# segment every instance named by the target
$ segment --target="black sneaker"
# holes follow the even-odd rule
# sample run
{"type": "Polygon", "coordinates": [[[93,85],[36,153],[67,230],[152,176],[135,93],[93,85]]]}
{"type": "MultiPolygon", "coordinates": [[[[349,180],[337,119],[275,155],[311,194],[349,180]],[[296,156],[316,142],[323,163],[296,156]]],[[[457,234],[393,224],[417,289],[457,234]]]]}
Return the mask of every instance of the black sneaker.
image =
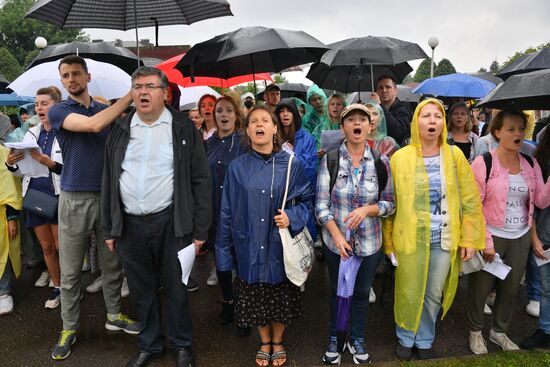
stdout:
{"type": "Polygon", "coordinates": [[[522,343],[522,347],[525,349],[532,349],[546,347],[550,347],[550,335],[545,333],[542,329],[537,329],[533,335],[528,338],[522,343]]]}
{"type": "Polygon", "coordinates": [[[189,276],[188,282],[186,287],[187,287],[188,292],[194,292],[198,290],[199,288],[198,284],[195,280],[190,277],[189,276]]]}
{"type": "Polygon", "coordinates": [[[399,342],[396,348],[396,355],[399,360],[403,361],[407,361],[411,359],[412,352],[412,348],[402,346],[399,342]]]}
{"type": "Polygon", "coordinates": [[[433,348],[423,349],[417,348],[417,351],[418,359],[423,360],[429,359],[433,359],[434,357],[433,348]]]}

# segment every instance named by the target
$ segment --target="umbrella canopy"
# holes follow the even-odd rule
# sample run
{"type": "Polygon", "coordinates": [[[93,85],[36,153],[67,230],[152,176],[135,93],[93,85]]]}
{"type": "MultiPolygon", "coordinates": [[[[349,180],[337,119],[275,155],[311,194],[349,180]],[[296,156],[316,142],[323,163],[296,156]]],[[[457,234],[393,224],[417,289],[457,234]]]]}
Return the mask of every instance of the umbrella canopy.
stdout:
{"type": "MultiPolygon", "coordinates": [[[[134,53],[127,49],[122,47],[117,47],[106,42],[96,42],[92,43],[86,42],[75,42],[47,46],[28,66],[27,70],[42,63],[57,60],[65,56],[72,55],[78,55],[82,57],[112,64],[120,68],[130,75],[136,68],[138,62],[137,57],[134,53]]],[[[144,65],[142,61],[140,65],[144,65]]]]}
{"type": "Polygon", "coordinates": [[[343,351],[350,318],[351,305],[357,273],[362,262],[362,258],[357,256],[350,256],[347,260],[342,259],[340,260],[337,291],[337,311],[336,326],[338,350],[343,351]]]}
{"type": "Polygon", "coordinates": [[[353,65],[329,66],[322,62],[312,65],[306,77],[321,87],[332,89],[342,92],[372,91],[376,80],[383,75],[389,75],[395,78],[399,83],[413,70],[407,62],[395,65],[353,65]]]}
{"type": "Polygon", "coordinates": [[[475,73],[467,73],[470,75],[486,80],[493,83],[497,85],[503,82],[503,79],[500,78],[494,75],[490,72],[477,72],[475,73]]]}
{"type": "Polygon", "coordinates": [[[525,54],[520,57],[511,63],[497,74],[497,76],[505,80],[513,75],[530,72],[538,70],[550,68],[550,48],[546,48],[537,52],[525,54]]]}
{"type": "MultiPolygon", "coordinates": [[[[416,103],[418,103],[420,96],[412,93],[412,89],[411,87],[399,84],[397,87],[397,98],[402,101],[416,103]]],[[[353,103],[357,103],[361,101],[365,102],[369,100],[371,92],[361,92],[360,94],[357,92],[353,92],[346,97],[346,102],[348,105],[353,103]]]]}
{"type": "Polygon", "coordinates": [[[543,109],[546,110],[550,109],[550,69],[541,70],[512,76],[486,96],[483,100],[478,103],[478,106],[482,106],[501,109],[508,108],[515,108],[521,110],[543,109]]]}
{"type": "MultiPolygon", "coordinates": [[[[279,88],[281,92],[281,99],[286,98],[296,97],[305,100],[309,86],[305,85],[301,83],[291,83],[286,82],[282,83],[275,83],[279,88]]],[[[257,100],[263,99],[265,89],[259,92],[257,96],[257,100]]]]}
{"type": "Polygon", "coordinates": [[[207,86],[196,86],[194,87],[189,87],[185,88],[179,87],[181,95],[180,96],[180,110],[187,110],[196,107],[198,101],[203,95],[208,94],[213,95],[218,99],[221,95],[213,89],[207,86]]]}
{"type": "Polygon", "coordinates": [[[254,79],[259,80],[273,81],[269,73],[261,73],[254,75],[251,74],[239,76],[227,79],[211,77],[195,77],[193,82],[190,77],[184,77],[180,71],[174,68],[175,66],[186,53],[182,53],[154,66],[163,71],[167,76],[169,80],[183,87],[205,86],[227,88],[236,85],[253,81],[254,79]]]}
{"type": "Polygon", "coordinates": [[[13,93],[7,94],[0,94],[0,106],[19,106],[34,102],[34,97],[20,96],[18,96],[14,91],[13,93]]]}
{"type": "MultiPolygon", "coordinates": [[[[129,92],[131,85],[131,79],[129,75],[121,69],[111,64],[101,62],[89,59],[85,59],[92,80],[88,83],[88,91],[91,96],[102,96],[107,99],[119,98],[129,92]]],[[[8,86],[20,95],[34,95],[39,88],[50,86],[56,86],[61,90],[64,98],[67,98],[68,94],[62,84],[60,78],[58,68],[59,61],[57,60],[38,65],[26,71],[8,86]]]]}
{"type": "Polygon", "coordinates": [[[434,96],[455,97],[481,98],[485,96],[497,86],[495,84],[480,78],[466,74],[454,73],[428,79],[419,84],[412,92],[416,94],[429,94],[434,96]]]}
{"type": "Polygon", "coordinates": [[[318,61],[328,48],[318,40],[304,32],[262,27],[245,27],[235,31],[217,36],[209,40],[194,45],[179,62],[176,67],[183,75],[219,77],[226,79],[236,76],[261,72],[278,72],[293,66],[318,61]]]}

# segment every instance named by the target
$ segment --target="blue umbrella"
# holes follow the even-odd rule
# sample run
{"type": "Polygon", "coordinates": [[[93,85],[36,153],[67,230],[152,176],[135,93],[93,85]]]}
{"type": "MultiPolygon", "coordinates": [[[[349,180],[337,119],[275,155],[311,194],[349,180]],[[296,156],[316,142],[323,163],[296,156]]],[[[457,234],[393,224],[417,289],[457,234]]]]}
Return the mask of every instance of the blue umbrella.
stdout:
{"type": "Polygon", "coordinates": [[[349,323],[352,300],[357,273],[362,261],[362,257],[355,256],[351,255],[348,259],[341,259],[339,269],[337,292],[337,313],[336,326],[338,351],[343,352],[349,323]]]}
{"type": "Polygon", "coordinates": [[[429,94],[438,97],[438,96],[449,97],[460,97],[481,98],[485,96],[496,87],[496,84],[483,79],[466,74],[457,73],[431,78],[426,80],[419,84],[412,92],[416,94],[429,94]]]}
{"type": "Polygon", "coordinates": [[[19,96],[14,92],[10,94],[0,94],[0,106],[20,106],[26,104],[35,102],[34,101],[34,97],[20,96],[19,96]]]}

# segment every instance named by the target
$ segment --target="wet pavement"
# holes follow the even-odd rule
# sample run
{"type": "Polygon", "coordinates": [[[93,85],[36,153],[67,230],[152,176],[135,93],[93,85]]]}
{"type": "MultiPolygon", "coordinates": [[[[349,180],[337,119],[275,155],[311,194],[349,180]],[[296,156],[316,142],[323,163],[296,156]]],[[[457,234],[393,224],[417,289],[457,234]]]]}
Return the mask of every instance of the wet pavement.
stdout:
{"type": "MultiPolygon", "coordinates": [[[[53,361],[50,356],[51,350],[56,342],[61,328],[60,309],[48,310],[43,307],[50,292],[50,288],[35,288],[34,283],[40,274],[40,269],[24,269],[12,292],[15,302],[15,310],[12,314],[0,317],[0,366],[75,366],[98,367],[123,366],[136,352],[136,337],[120,333],[112,333],[104,330],[105,310],[102,293],[90,294],[86,293],[81,305],[81,325],[71,354],[65,361],[53,361]]],[[[219,322],[221,292],[218,287],[210,287],[205,284],[211,268],[211,260],[207,256],[198,258],[193,275],[201,285],[199,291],[189,294],[194,324],[195,350],[197,366],[254,366],[254,356],[259,344],[259,338],[255,332],[246,337],[237,337],[234,325],[223,326],[219,322]]],[[[327,344],[329,311],[328,306],[328,274],[325,263],[317,263],[306,285],[306,290],[303,294],[303,316],[288,328],[285,337],[285,345],[288,352],[288,366],[321,366],[321,358],[327,344]]],[[[387,300],[382,306],[378,299],[370,308],[366,334],[366,344],[375,365],[396,365],[394,353],[396,342],[394,331],[392,304],[393,292],[388,284],[387,300]]],[[[471,355],[468,346],[468,332],[465,308],[466,279],[461,279],[455,301],[445,320],[438,322],[434,350],[437,357],[471,355]]],[[[525,314],[525,291],[523,286],[516,302],[516,309],[508,335],[517,343],[533,333],[537,326],[537,319],[525,314]]],[[[173,352],[167,351],[164,356],[154,361],[150,366],[175,366],[173,352]]],[[[377,296],[381,294],[384,277],[378,274],[374,286],[377,296]]],[[[91,283],[95,276],[87,272],[83,274],[83,287],[91,283]]],[[[131,316],[133,312],[128,298],[123,300],[123,310],[131,316]]],[[[351,355],[345,354],[341,365],[352,365],[351,355]]],[[[494,344],[488,342],[489,353],[499,350],[494,344]]],[[[484,328],[484,334],[488,338],[489,325],[484,328]]],[[[490,318],[486,316],[486,323],[490,324],[490,318]]]]}

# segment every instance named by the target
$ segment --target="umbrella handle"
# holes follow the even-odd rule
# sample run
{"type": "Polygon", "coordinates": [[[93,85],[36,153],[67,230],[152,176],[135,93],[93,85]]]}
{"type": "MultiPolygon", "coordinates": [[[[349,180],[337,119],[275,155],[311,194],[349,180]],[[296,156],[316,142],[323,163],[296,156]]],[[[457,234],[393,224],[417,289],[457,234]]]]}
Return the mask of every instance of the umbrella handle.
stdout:
{"type": "Polygon", "coordinates": [[[371,83],[371,89],[373,93],[375,92],[374,85],[374,79],[373,66],[374,65],[370,64],[371,83]]]}

